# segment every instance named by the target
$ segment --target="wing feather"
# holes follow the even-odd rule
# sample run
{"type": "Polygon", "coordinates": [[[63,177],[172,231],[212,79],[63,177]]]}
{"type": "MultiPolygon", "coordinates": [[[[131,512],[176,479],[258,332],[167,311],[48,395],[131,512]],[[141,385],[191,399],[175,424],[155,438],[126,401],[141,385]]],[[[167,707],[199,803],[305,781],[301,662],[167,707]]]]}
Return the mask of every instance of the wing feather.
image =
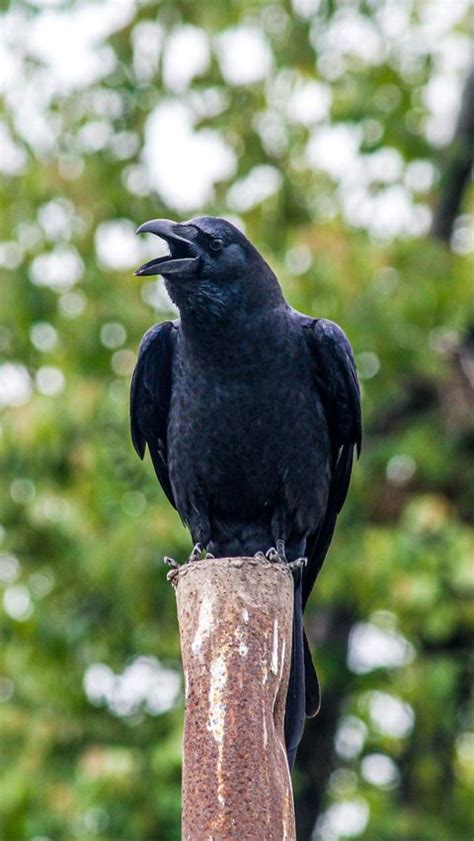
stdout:
{"type": "Polygon", "coordinates": [[[316,319],[308,322],[306,327],[313,367],[316,388],[323,404],[328,423],[332,452],[332,475],[327,510],[320,529],[308,538],[307,551],[309,562],[305,572],[303,584],[303,605],[306,602],[323,563],[332,538],[337,518],[346,498],[352,471],[354,451],[359,455],[361,450],[362,430],[360,392],[354,357],[348,338],[340,327],[332,321],[316,319]]]}
{"type": "Polygon", "coordinates": [[[130,398],[130,421],[132,442],[139,457],[143,459],[147,445],[149,450],[157,477],[165,493],[172,505],[176,507],[168,471],[167,452],[167,440],[168,420],[172,388],[173,367],[178,331],[178,321],[169,321],[153,326],[144,336],[140,345],[137,362],[132,378],[130,398]]]}

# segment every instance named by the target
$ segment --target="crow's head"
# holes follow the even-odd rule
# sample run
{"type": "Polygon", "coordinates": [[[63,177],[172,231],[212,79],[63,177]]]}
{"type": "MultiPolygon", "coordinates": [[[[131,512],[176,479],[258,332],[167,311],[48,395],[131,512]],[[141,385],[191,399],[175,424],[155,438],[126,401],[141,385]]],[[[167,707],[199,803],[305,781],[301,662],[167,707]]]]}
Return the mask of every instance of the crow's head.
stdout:
{"type": "Polygon", "coordinates": [[[150,261],[136,270],[135,275],[162,275],[170,295],[181,311],[199,317],[224,317],[236,311],[247,312],[256,307],[274,304],[282,299],[281,289],[275,276],[263,258],[243,233],[227,220],[215,217],[200,217],[181,223],[165,219],[152,220],[140,226],[136,233],[151,232],[165,240],[169,248],[169,254],[150,261]]]}

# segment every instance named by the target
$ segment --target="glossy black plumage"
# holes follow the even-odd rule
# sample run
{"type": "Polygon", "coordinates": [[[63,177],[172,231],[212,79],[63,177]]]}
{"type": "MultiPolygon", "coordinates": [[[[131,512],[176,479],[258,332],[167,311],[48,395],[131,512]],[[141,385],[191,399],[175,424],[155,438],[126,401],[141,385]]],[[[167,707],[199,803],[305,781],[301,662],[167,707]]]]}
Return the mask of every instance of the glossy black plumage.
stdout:
{"type": "Polygon", "coordinates": [[[137,274],[163,273],[168,291],[179,308],[181,319],[152,326],[142,341],[131,387],[131,424],[134,447],[142,459],[147,445],[159,480],[167,496],[189,528],[194,542],[199,542],[216,556],[251,555],[284,540],[288,560],[307,554],[308,567],[295,575],[295,618],[292,664],[285,730],[289,760],[292,765],[304,723],[304,711],[313,716],[319,707],[319,688],[302,624],[302,613],[328,549],[350,480],[354,449],[360,450],[361,424],[359,389],[351,347],[343,331],[332,322],[303,315],[288,307],[274,273],[246,237],[226,220],[205,217],[178,225],[163,219],[147,223],[140,230],[155,232],[168,242],[172,254],[138,269],[137,274]]]}

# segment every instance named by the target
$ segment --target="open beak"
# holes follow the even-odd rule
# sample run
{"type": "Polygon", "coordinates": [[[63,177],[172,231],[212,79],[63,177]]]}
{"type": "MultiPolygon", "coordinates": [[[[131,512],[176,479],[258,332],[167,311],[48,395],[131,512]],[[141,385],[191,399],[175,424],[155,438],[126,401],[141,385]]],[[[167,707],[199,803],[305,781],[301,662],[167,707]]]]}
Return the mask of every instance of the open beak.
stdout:
{"type": "Polygon", "coordinates": [[[172,276],[177,279],[193,273],[197,269],[200,259],[197,249],[192,240],[196,233],[195,229],[188,225],[181,225],[167,219],[155,219],[142,224],[137,230],[136,234],[150,232],[155,234],[167,242],[170,249],[170,254],[151,260],[140,267],[135,271],[135,275],[140,276],[155,275],[159,274],[165,277],[172,276]]]}

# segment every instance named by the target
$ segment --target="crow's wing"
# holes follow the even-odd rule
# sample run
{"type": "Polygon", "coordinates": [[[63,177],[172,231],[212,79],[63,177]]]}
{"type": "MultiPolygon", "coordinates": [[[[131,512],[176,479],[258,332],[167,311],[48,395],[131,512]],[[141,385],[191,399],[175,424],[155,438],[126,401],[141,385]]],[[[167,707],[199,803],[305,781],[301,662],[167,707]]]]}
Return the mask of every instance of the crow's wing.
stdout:
{"type": "Polygon", "coordinates": [[[134,448],[142,460],[147,446],[149,450],[157,477],[171,504],[176,507],[169,476],[167,458],[167,429],[173,377],[173,362],[175,354],[178,332],[178,321],[169,321],[153,326],[144,336],[140,345],[137,362],[131,382],[130,409],[131,434],[134,448]]]}
{"type": "Polygon", "coordinates": [[[305,325],[312,359],[315,384],[326,414],[331,442],[331,484],[326,515],[318,531],[308,538],[307,551],[309,563],[305,571],[303,586],[303,605],[305,605],[329,547],[337,518],[347,494],[352,468],[354,450],[360,455],[361,441],[361,416],[360,393],[354,357],[350,343],[342,329],[336,323],[322,319],[316,319],[305,325]]]}
{"type": "MultiPolygon", "coordinates": [[[[305,319],[304,325],[313,365],[314,383],[326,413],[331,443],[331,481],[327,508],[321,524],[316,532],[308,536],[306,548],[308,564],[304,571],[302,586],[302,608],[304,609],[330,545],[339,513],[347,495],[355,448],[359,456],[361,444],[361,417],[360,394],[355,362],[349,341],[340,327],[331,321],[320,319],[305,319]]],[[[318,712],[320,704],[320,689],[306,635],[303,631],[303,646],[305,685],[305,714],[312,717],[318,712]]]]}

